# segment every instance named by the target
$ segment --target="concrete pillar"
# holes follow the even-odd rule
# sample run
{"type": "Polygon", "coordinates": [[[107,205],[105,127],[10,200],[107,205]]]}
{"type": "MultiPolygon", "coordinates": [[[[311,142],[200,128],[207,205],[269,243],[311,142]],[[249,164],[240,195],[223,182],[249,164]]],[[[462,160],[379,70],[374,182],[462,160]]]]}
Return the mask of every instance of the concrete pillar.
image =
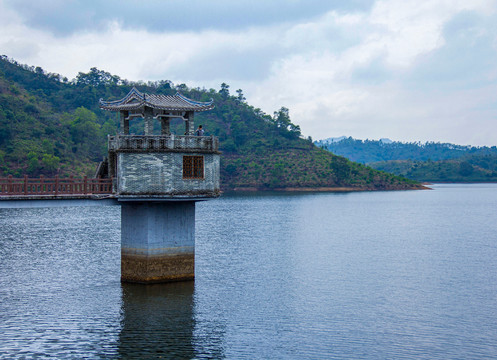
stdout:
{"type": "Polygon", "coordinates": [[[121,209],[121,280],[125,282],[150,283],[190,280],[194,279],[195,216],[195,202],[191,201],[179,202],[131,202],[122,202],[121,209]]]}

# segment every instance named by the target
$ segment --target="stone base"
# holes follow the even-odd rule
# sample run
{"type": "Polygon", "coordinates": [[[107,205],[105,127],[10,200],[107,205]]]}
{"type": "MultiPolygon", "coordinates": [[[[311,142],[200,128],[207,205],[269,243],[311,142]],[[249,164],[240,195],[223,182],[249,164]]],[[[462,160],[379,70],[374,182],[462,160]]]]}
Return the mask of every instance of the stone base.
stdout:
{"type": "Polygon", "coordinates": [[[144,283],[155,283],[194,280],[194,254],[162,255],[156,255],[152,256],[121,254],[121,281],[125,282],[144,283]]]}

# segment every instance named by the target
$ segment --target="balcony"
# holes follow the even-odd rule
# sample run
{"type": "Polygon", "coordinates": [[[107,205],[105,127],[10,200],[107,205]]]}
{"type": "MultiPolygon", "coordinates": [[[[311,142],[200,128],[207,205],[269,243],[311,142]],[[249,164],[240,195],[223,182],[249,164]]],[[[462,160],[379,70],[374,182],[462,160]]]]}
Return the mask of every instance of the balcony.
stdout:
{"type": "Polygon", "coordinates": [[[114,152],[157,152],[178,151],[193,152],[198,151],[205,152],[219,152],[219,141],[217,137],[211,136],[173,135],[164,136],[154,135],[116,135],[114,136],[108,136],[108,150],[114,152]]]}

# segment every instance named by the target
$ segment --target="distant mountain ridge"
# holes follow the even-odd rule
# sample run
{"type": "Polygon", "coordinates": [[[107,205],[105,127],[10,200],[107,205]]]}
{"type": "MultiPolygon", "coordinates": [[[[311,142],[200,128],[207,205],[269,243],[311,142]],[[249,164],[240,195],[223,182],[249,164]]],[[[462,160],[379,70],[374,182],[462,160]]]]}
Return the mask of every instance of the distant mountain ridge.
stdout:
{"type": "Polygon", "coordinates": [[[448,143],[439,143],[431,142],[423,143],[417,142],[411,143],[395,142],[388,139],[372,140],[360,140],[350,137],[337,141],[333,140],[339,138],[332,138],[316,141],[316,145],[338,155],[343,156],[351,160],[367,164],[373,168],[419,181],[442,182],[497,182],[497,146],[483,147],[465,146],[448,143]]]}
{"type": "Polygon", "coordinates": [[[348,138],[345,136],[341,136],[339,137],[333,137],[322,140],[315,141],[314,143],[319,146],[323,145],[328,144],[339,142],[348,138]]]}
{"type": "MultiPolygon", "coordinates": [[[[341,142],[339,141],[345,140],[351,138],[351,137],[344,136],[340,136],[338,137],[332,137],[320,140],[314,141],[315,144],[320,147],[326,146],[327,144],[336,143],[341,142]]],[[[380,138],[379,141],[383,143],[388,143],[388,144],[393,142],[391,139],[387,138],[380,138]]]]}
{"type": "Polygon", "coordinates": [[[323,148],[337,155],[343,156],[352,161],[356,161],[365,164],[375,163],[380,161],[401,160],[409,160],[424,161],[431,160],[435,161],[442,160],[456,159],[466,155],[486,155],[497,154],[497,147],[479,147],[458,145],[449,143],[429,142],[424,143],[416,142],[409,143],[394,141],[385,138],[378,140],[365,140],[355,139],[351,137],[339,137],[315,141],[316,146],[323,148]]]}

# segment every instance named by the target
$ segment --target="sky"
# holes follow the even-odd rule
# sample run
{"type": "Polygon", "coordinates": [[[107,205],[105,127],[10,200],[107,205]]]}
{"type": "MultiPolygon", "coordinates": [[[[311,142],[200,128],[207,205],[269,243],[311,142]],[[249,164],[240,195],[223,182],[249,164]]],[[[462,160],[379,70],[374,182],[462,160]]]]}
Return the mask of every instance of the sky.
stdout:
{"type": "Polygon", "coordinates": [[[270,114],[283,106],[289,108],[292,121],[300,126],[303,134],[316,140],[345,135],[360,139],[388,138],[398,141],[425,141],[448,142],[464,145],[497,145],[497,0],[209,0],[0,0],[0,53],[24,64],[41,67],[48,72],[57,73],[72,79],[94,67],[133,81],[169,80],[192,87],[220,89],[220,83],[227,82],[233,95],[241,88],[249,104],[270,114]]]}

